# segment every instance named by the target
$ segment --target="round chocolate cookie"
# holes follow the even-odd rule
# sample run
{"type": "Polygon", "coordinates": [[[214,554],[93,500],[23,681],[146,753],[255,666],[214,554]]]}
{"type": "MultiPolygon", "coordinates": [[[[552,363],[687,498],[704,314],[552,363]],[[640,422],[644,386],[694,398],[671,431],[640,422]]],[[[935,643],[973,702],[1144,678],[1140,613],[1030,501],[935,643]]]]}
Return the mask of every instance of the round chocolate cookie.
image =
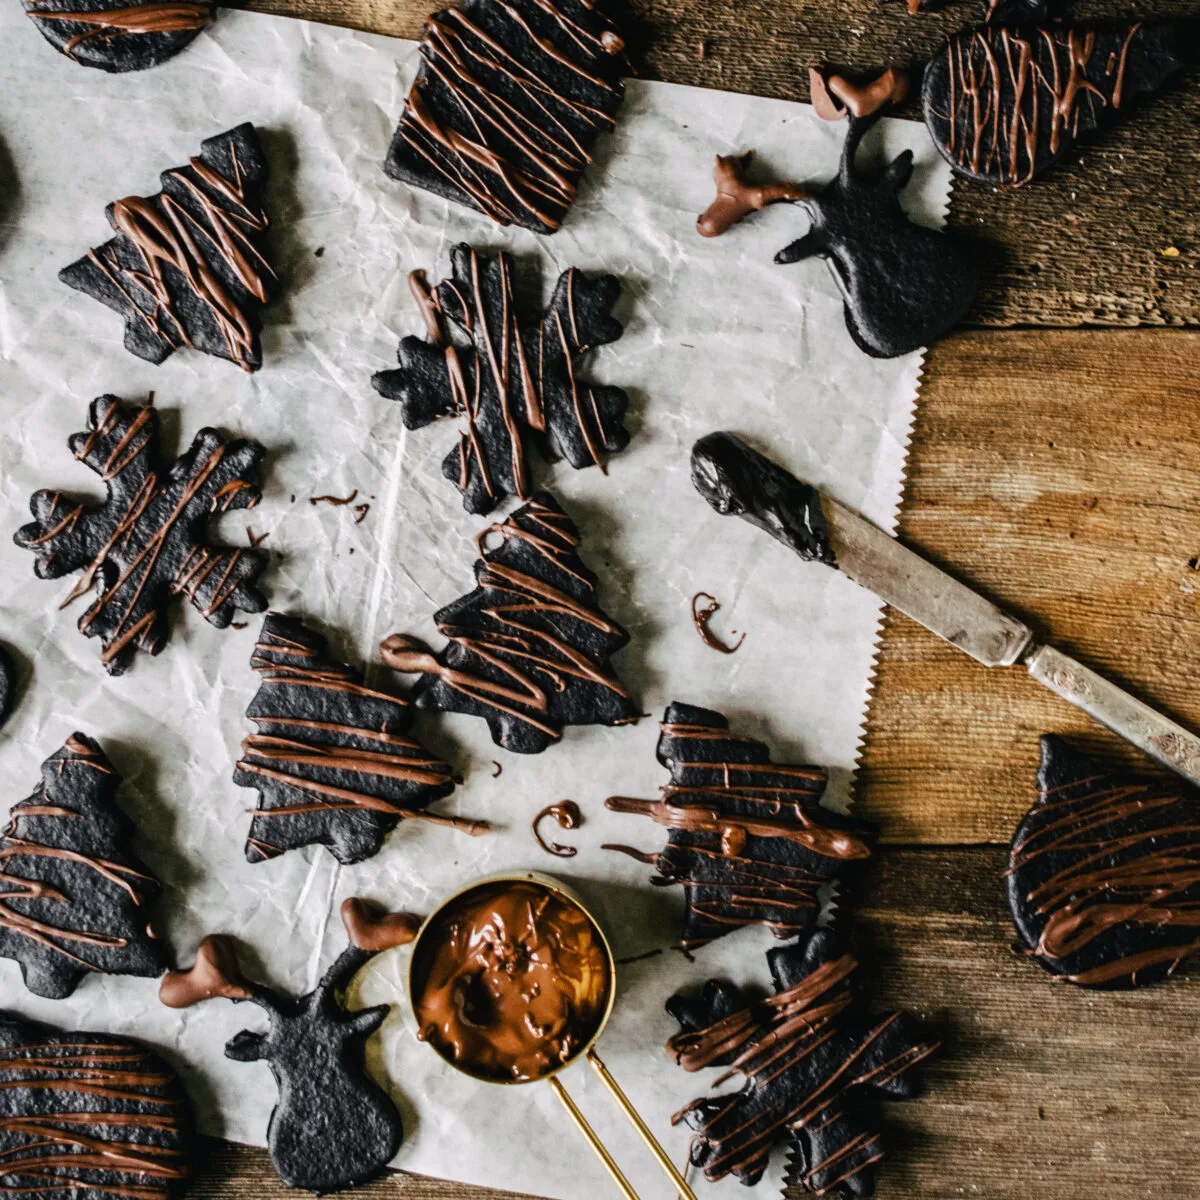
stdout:
{"type": "Polygon", "coordinates": [[[1163,780],[1113,772],[1051,734],[1042,738],[1037,800],[1014,834],[1006,877],[1012,915],[1025,952],[1053,974],[1083,987],[1125,989],[1165,979],[1200,942],[1200,793],[1181,780],[1163,780]]]}
{"type": "Polygon", "coordinates": [[[180,53],[215,17],[215,5],[209,0],[24,0],[25,10],[48,41],[61,52],[80,64],[116,74],[154,67],[180,53]]]}

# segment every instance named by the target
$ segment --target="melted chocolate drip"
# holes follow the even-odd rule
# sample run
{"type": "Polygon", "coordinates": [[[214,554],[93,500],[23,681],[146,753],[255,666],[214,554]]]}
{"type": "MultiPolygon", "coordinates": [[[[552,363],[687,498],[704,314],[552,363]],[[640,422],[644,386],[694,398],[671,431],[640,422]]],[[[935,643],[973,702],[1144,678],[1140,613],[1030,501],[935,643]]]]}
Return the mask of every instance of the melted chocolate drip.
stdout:
{"type": "Polygon", "coordinates": [[[98,594],[78,623],[82,634],[102,639],[102,662],[111,675],[122,674],[139,649],[153,656],[162,650],[168,634],[166,609],[174,597],[184,595],[213,626],[225,628],[237,612],[259,612],[267,603],[254,584],[266,566],[267,554],[256,550],[215,548],[199,543],[205,522],[228,510],[253,507],[259,502],[258,467],[265,451],[257,442],[239,439],[226,441],[215,429],[201,429],[188,451],[166,469],[157,466],[159,423],[158,410],[127,405],[112,395],[95,399],[89,411],[89,430],[72,436],[68,444],[73,454],[104,480],[109,497],[99,508],[69,501],[60,491],[36,492],[29,506],[36,520],[17,531],[14,541],[37,554],[36,575],[51,580],[79,570],[83,573],[67,602],[94,590],[98,594]]]}
{"type": "Polygon", "coordinates": [[[904,72],[889,68],[867,84],[859,84],[838,73],[810,68],[809,73],[811,101],[818,116],[825,120],[838,120],[848,115],[861,119],[873,115],[888,106],[902,103],[907,96],[910,83],[908,75],[904,72]]]}
{"type": "Polygon", "coordinates": [[[1138,23],[1118,25],[1077,26],[1055,23],[1040,25],[991,23],[956,34],[926,67],[922,95],[924,118],[935,143],[955,172],[996,185],[1021,185],[1043,174],[1072,149],[1078,140],[1120,119],[1138,98],[1160,93],[1194,57],[1193,34],[1178,23],[1138,23]]]}
{"type": "Polygon", "coordinates": [[[382,907],[358,897],[350,897],[341,906],[341,916],[352,945],[361,950],[376,953],[410,944],[416,937],[423,920],[420,916],[405,912],[390,912],[382,907]]]}
{"type": "Polygon", "coordinates": [[[573,467],[603,466],[604,456],[624,449],[630,438],[621,423],[628,401],[621,388],[589,385],[576,377],[574,360],[595,346],[617,341],[623,327],[609,315],[621,289],[613,275],[591,278],[572,268],[561,274],[549,306],[537,324],[524,318],[514,290],[513,259],[503,251],[490,258],[461,243],[452,250],[452,277],[431,290],[419,271],[409,280],[429,336],[427,341],[410,335],[399,344],[399,368],[376,373],[372,384],[382,396],[400,402],[405,426],[417,430],[444,416],[456,416],[462,421],[458,444],[443,462],[443,474],[458,486],[468,512],[488,513],[508,495],[530,499],[527,445],[536,438],[547,438],[554,453],[567,459],[573,467]],[[470,339],[470,347],[457,346],[446,334],[447,321],[470,339]]]}
{"type": "Polygon", "coordinates": [[[146,908],[159,895],[160,885],[146,866],[128,849],[134,826],[114,802],[121,779],[96,742],[77,732],[42,765],[42,782],[30,797],[12,807],[8,825],[0,839],[0,955],[18,960],[26,986],[36,994],[56,999],[70,995],[85,975],[95,972],[154,977],[165,967],[163,952],[148,924],[146,908]]]}
{"type": "Polygon", "coordinates": [[[185,345],[231,361],[251,373],[261,365],[259,308],[273,298],[279,285],[267,255],[266,233],[269,221],[262,201],[268,168],[254,127],[248,123],[203,142],[200,156],[161,175],[162,190],[153,197],[128,197],[109,206],[106,217],[118,236],[60,271],[60,280],[120,313],[126,320],[125,345],[131,353],[158,364],[185,345]]]}
{"type": "Polygon", "coordinates": [[[327,657],[325,639],[291,617],[271,612],[265,620],[250,663],[263,682],[246,713],[259,729],[245,739],[233,779],[238,785],[258,789],[259,798],[246,847],[247,861],[259,862],[303,845],[324,844],[340,863],[356,863],[378,852],[389,832],[405,818],[443,824],[474,834],[487,832],[487,823],[426,813],[426,807],[454,791],[453,770],[407,734],[412,722],[411,705],[398,695],[364,686],[361,672],[327,657]]]}
{"type": "Polygon", "coordinates": [[[578,530],[552,497],[544,493],[480,535],[475,590],[436,613],[435,620],[448,645],[436,655],[415,639],[399,634],[389,637],[380,648],[384,661],[398,671],[423,674],[413,693],[422,708],[467,713],[485,718],[496,743],[518,753],[538,753],[561,738],[563,726],[575,724],[621,724],[635,721],[640,713],[608,662],[611,656],[628,642],[628,633],[599,608],[596,579],[575,553],[580,541],[578,530]],[[488,540],[499,537],[499,545],[488,549],[488,540]]]}
{"type": "Polygon", "coordinates": [[[562,829],[571,830],[578,828],[582,823],[582,814],[578,804],[572,800],[566,800],[544,807],[535,817],[532,823],[532,831],[539,846],[547,853],[557,857],[569,858],[575,856],[578,852],[576,847],[555,842],[546,842],[540,831],[540,823],[547,818],[553,818],[562,829]]]}
{"type": "Polygon", "coordinates": [[[713,596],[705,592],[698,592],[692,598],[691,607],[693,622],[698,633],[706,645],[719,652],[728,655],[734,653],[744,642],[746,634],[743,632],[736,643],[729,645],[721,641],[709,628],[709,622],[722,606],[713,596]]]}
{"type": "Polygon", "coordinates": [[[1015,832],[1006,876],[1009,899],[1020,940],[1028,953],[1052,974],[1082,986],[1115,989],[1161,981],[1200,946],[1200,792],[1174,778],[1163,781],[1110,771],[1051,734],[1043,737],[1038,800],[1015,832]]]}
{"type": "Polygon", "coordinates": [[[622,40],[607,13],[605,0],[467,0],[459,7],[435,13],[427,22],[421,45],[422,62],[383,168],[390,176],[478,210],[501,225],[518,224],[541,234],[557,231],[570,206],[598,135],[612,128],[624,93],[619,76],[627,67],[622,40]]]}
{"type": "Polygon", "coordinates": [[[651,856],[616,844],[603,848],[627,853],[655,867],[654,884],[682,884],[687,894],[682,946],[691,951],[743,925],[767,925],[778,938],[794,937],[811,926],[819,913],[817,891],[841,872],[847,863],[869,856],[870,827],[820,807],[827,776],[822,768],[773,763],[765,743],[730,733],[727,719],[717,712],[677,703],[666,710],[656,756],[672,774],[658,801],[611,797],[605,803],[610,810],[648,816],[669,830],[666,849],[651,856]]]}
{"type": "Polygon", "coordinates": [[[794,1171],[787,1182],[817,1194],[869,1195],[876,1167],[884,1152],[882,1136],[856,1109],[863,1098],[909,1099],[919,1087],[913,1068],[937,1049],[939,1043],[925,1039],[908,1013],[894,1012],[879,1018],[854,1015],[852,981],[858,964],[850,954],[838,954],[831,934],[822,929],[800,943],[767,952],[776,994],[751,1004],[736,987],[711,980],[700,996],[673,996],[666,1008],[681,1024],[681,1033],[669,1040],[668,1051],[686,1071],[720,1064],[731,1068],[722,1079],[740,1073],[747,1080],[741,1091],[695,1100],[671,1119],[686,1122],[695,1132],[689,1159],[713,1182],[732,1174],[745,1184],[755,1184],[765,1171],[773,1144],[787,1137],[795,1150],[794,1171]]]}
{"type": "Polygon", "coordinates": [[[101,1033],[58,1031],[0,1010],[0,1158],[4,1195],[19,1200],[101,1197],[123,1200],[165,1200],[180,1193],[189,1173],[193,1134],[191,1105],[174,1071],[151,1050],[135,1042],[101,1033]]]}

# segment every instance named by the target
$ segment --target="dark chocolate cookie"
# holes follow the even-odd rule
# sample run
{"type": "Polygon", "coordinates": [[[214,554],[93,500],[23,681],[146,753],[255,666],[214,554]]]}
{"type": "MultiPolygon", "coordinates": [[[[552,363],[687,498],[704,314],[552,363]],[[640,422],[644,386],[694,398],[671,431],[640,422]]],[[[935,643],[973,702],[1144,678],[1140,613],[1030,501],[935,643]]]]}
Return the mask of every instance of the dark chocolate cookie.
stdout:
{"type": "Polygon", "coordinates": [[[741,1091],[695,1100],[671,1119],[695,1130],[689,1161],[714,1182],[732,1174],[745,1184],[755,1184],[765,1171],[773,1144],[786,1138],[790,1144],[787,1184],[821,1195],[868,1196],[885,1146],[876,1124],[860,1110],[875,1099],[906,1099],[918,1094],[919,1082],[914,1068],[937,1049],[905,1011],[870,1017],[856,1012],[852,986],[858,964],[852,955],[838,952],[831,932],[818,929],[801,942],[767,952],[776,992],[763,1000],[752,1003],[734,986],[711,980],[699,996],[676,996],[667,1002],[668,1012],[679,1021],[682,1031],[668,1042],[668,1051],[686,1071],[724,1065],[747,1079],[741,1091]]]}
{"type": "Polygon", "coordinates": [[[82,634],[102,640],[101,662],[112,675],[124,673],[139,649],[153,656],[163,648],[168,634],[166,610],[174,596],[183,595],[217,628],[226,628],[236,612],[262,612],[267,602],[255,585],[268,560],[260,550],[212,547],[202,543],[205,523],[221,512],[252,507],[259,502],[258,467],[265,452],[261,444],[243,439],[226,440],[215,429],[201,429],[186,452],[164,470],[159,464],[159,419],[156,410],[124,404],[116,396],[102,396],[90,405],[89,430],[73,435],[68,443],[73,454],[104,480],[109,497],[99,506],[70,502],[61,491],[39,491],[29,503],[35,521],[20,528],[13,540],[37,554],[36,575],[53,580],[78,570],[83,573],[67,602],[93,591],[98,594],[78,623],[82,634]]]}
{"type": "Polygon", "coordinates": [[[1022,948],[1052,974],[1082,986],[1121,990],[1162,980],[1200,944],[1200,792],[1177,778],[1159,780],[1110,770],[1051,734],[1041,741],[1042,759],[1037,781],[1039,797],[1014,834],[1006,876],[1009,901],[1022,948]]]}
{"type": "Polygon", "coordinates": [[[181,52],[215,17],[215,5],[209,0],[23,0],[26,11],[49,43],[77,63],[116,74],[154,67],[181,52]]]}
{"type": "Polygon", "coordinates": [[[0,644],[0,729],[4,726],[15,704],[17,684],[17,674],[15,665],[11,656],[2,644],[0,644]]]}
{"type": "Polygon", "coordinates": [[[158,364],[184,345],[226,359],[253,373],[261,364],[259,309],[274,297],[279,286],[269,258],[266,234],[269,222],[264,204],[267,164],[254,126],[246,123],[203,142],[200,155],[160,176],[162,190],[152,197],[128,197],[109,205],[106,215],[117,236],[60,271],[59,279],[121,314],[125,320],[125,347],[133,354],[158,364]]]}
{"type": "Polygon", "coordinates": [[[491,258],[462,243],[452,250],[452,277],[430,290],[421,272],[414,272],[409,281],[427,328],[429,341],[410,335],[398,347],[399,368],[376,373],[372,384],[383,397],[400,402],[405,426],[417,430],[444,416],[459,416],[463,426],[456,448],[444,459],[443,474],[460,488],[467,511],[487,514],[509,494],[528,500],[531,494],[527,458],[529,445],[540,439],[577,469],[602,464],[604,454],[621,451],[630,439],[621,423],[627,407],[627,395],[619,388],[587,384],[576,377],[574,360],[595,346],[616,341],[624,330],[609,313],[621,290],[614,276],[588,277],[572,267],[560,276],[549,307],[536,323],[524,318],[514,290],[513,259],[504,251],[491,258]],[[473,343],[468,347],[457,345],[448,337],[447,322],[473,343]]]}
{"type": "Polygon", "coordinates": [[[1020,185],[1040,176],[1074,148],[1078,140],[1122,118],[1138,99],[1161,92],[1195,57],[1194,32],[1181,23],[1134,21],[1117,25],[1078,26],[1059,22],[1007,25],[994,22],[955,34],[925,68],[922,98],[924,118],[934,142],[951,167],[961,175],[995,185],[1020,185]]]}
{"type": "Polygon", "coordinates": [[[189,1175],[194,1135],[191,1104],[174,1070],[152,1050],[134,1041],[101,1033],[55,1030],[0,1009],[0,1189],[8,1200],[88,1200],[105,1197],[133,1200],[165,1200],[180,1193],[189,1175]]]}
{"type": "Polygon", "coordinates": [[[407,734],[412,722],[410,703],[394,694],[365,686],[361,672],[327,657],[325,639],[293,618],[272,612],[266,617],[250,664],[263,680],[246,713],[259,729],[245,739],[233,782],[259,791],[259,806],[253,818],[245,852],[249,862],[260,862],[306,844],[324,844],[341,864],[356,863],[378,852],[386,836],[402,819],[427,820],[478,833],[487,831],[486,823],[425,813],[424,808],[454,791],[453,770],[407,734]]]}
{"type": "Polygon", "coordinates": [[[743,925],[767,925],[778,938],[792,938],[812,926],[819,914],[818,888],[834,879],[850,861],[868,858],[873,830],[868,824],[843,817],[819,805],[827,780],[823,768],[773,763],[765,743],[730,733],[727,719],[721,713],[676,702],[666,709],[656,757],[672,774],[658,801],[610,797],[605,806],[614,811],[646,815],[669,830],[665,850],[650,855],[621,845],[605,845],[652,865],[658,874],[651,881],[663,885],[679,883],[685,887],[686,909],[681,946],[695,949],[743,925]]]}
{"type": "Polygon", "coordinates": [[[623,41],[611,17],[611,0],[467,0],[460,6],[436,13],[427,22],[421,45],[422,62],[383,167],[390,176],[482,212],[501,225],[518,224],[537,233],[554,233],[566,215],[599,134],[612,128],[624,93],[619,77],[627,67],[623,41]]]}
{"type": "Polygon", "coordinates": [[[448,643],[437,655],[411,636],[391,635],[380,648],[384,661],[396,670],[423,675],[413,692],[421,708],[468,713],[486,719],[495,743],[518,753],[538,753],[560,739],[563,726],[589,724],[617,725],[635,722],[641,714],[608,662],[630,640],[627,632],[600,609],[596,577],[577,556],[580,533],[552,496],[542,492],[500,524],[491,526],[480,535],[475,590],[437,612],[434,619],[448,643]]]}
{"type": "Polygon", "coordinates": [[[42,767],[42,782],[29,798],[13,806],[0,845],[0,955],[19,961],[26,986],[36,994],[55,999],[69,996],[88,972],[154,977],[166,969],[164,950],[148,922],[147,907],[160,893],[160,883],[128,847],[135,827],[114,802],[121,779],[96,742],[76,732],[42,767]]]}
{"type": "Polygon", "coordinates": [[[351,941],[313,992],[293,999],[241,974],[233,941],[214,935],[201,942],[194,967],[165,976],[159,996],[169,1007],[182,1008],[216,997],[253,1002],[267,1014],[270,1026],[265,1034],[244,1030],[226,1044],[226,1057],[243,1062],[266,1060],[278,1085],[279,1097],[266,1133],[272,1162],[286,1184],[323,1194],[361,1183],[380,1173],[399,1149],[404,1135],[401,1119],[388,1095],[372,1080],[365,1067],[365,1042],[388,1015],[388,1004],[351,1012],[345,1008],[345,993],[357,971],[379,951],[411,941],[421,920],[408,914],[377,914],[357,898],[344,903],[342,913],[351,941]]]}

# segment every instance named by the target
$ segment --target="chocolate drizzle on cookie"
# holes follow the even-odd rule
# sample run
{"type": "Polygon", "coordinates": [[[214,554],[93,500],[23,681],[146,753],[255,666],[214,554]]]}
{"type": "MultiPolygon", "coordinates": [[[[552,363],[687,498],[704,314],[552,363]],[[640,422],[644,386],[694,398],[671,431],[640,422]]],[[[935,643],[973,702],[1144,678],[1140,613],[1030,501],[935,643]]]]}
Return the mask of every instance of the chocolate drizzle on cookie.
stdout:
{"type": "Polygon", "coordinates": [[[884,1151],[882,1135],[857,1110],[866,1098],[906,1099],[919,1089],[914,1068],[937,1049],[939,1043],[925,1038],[907,1012],[894,1012],[877,1018],[855,1015],[852,983],[858,964],[851,955],[837,952],[832,934],[821,929],[802,942],[767,952],[776,993],[758,1002],[750,1002],[732,985],[710,980],[700,996],[677,995],[667,1002],[668,1012],[680,1022],[681,1032],[668,1041],[668,1053],[687,1071],[716,1065],[730,1068],[720,1081],[739,1073],[747,1080],[741,1091],[695,1100],[671,1118],[695,1130],[689,1161],[714,1182],[731,1174],[748,1186],[762,1178],[775,1142],[788,1138],[793,1153],[787,1183],[818,1194],[869,1195],[875,1171],[884,1151]]]}
{"type": "Polygon", "coordinates": [[[139,650],[154,656],[164,647],[168,632],[166,611],[174,596],[184,596],[214,626],[225,629],[237,612],[260,612],[267,603],[255,585],[268,560],[262,550],[210,547],[199,542],[205,523],[219,514],[259,503],[258,468],[265,451],[257,442],[239,439],[225,440],[215,429],[201,429],[186,452],[167,468],[159,467],[159,411],[125,404],[113,396],[101,396],[90,405],[88,430],[72,436],[68,444],[76,459],[86,464],[107,485],[107,499],[99,506],[71,502],[60,491],[40,490],[29,503],[35,521],[16,531],[15,543],[36,553],[38,578],[55,579],[79,570],[80,578],[65,604],[92,591],[98,594],[77,624],[84,636],[102,639],[101,661],[111,675],[123,674],[139,650]]]}
{"type": "Polygon", "coordinates": [[[609,664],[610,656],[629,642],[628,633],[599,608],[596,578],[575,553],[581,539],[574,524],[552,497],[543,492],[503,521],[480,534],[475,590],[437,612],[434,618],[448,645],[436,654],[412,636],[394,634],[381,644],[382,660],[398,671],[423,675],[413,692],[419,707],[483,716],[497,744],[520,753],[538,753],[561,738],[563,726],[578,724],[624,724],[636,721],[641,712],[609,664]]]}
{"type": "Polygon", "coordinates": [[[1051,734],[1043,737],[1037,801],[1014,833],[1006,879],[1012,913],[1024,950],[1052,974],[1084,987],[1128,988],[1164,979],[1200,945],[1200,792],[1177,779],[1161,780],[1110,771],[1051,734]]]}
{"type": "Polygon", "coordinates": [[[649,817],[668,830],[666,849],[652,855],[611,843],[603,848],[626,853],[655,867],[654,884],[682,884],[686,891],[686,913],[680,945],[691,951],[743,925],[766,925],[779,938],[795,937],[811,926],[818,916],[818,888],[834,879],[851,862],[869,857],[871,827],[820,807],[827,777],[823,768],[773,763],[765,743],[731,733],[725,716],[709,710],[675,702],[665,711],[657,753],[658,761],[672,773],[659,801],[614,796],[605,801],[609,810],[649,817]]]}
{"type": "Polygon", "coordinates": [[[244,740],[233,782],[259,791],[259,797],[246,846],[246,859],[257,863],[307,844],[325,844],[340,863],[356,863],[378,852],[389,832],[403,820],[421,820],[475,834],[488,832],[487,822],[430,813],[425,808],[454,790],[453,770],[407,734],[413,720],[410,703],[396,694],[365,686],[361,672],[327,657],[325,639],[293,618],[275,612],[267,615],[250,663],[263,681],[246,713],[259,729],[244,740]]]}
{"type": "Polygon", "coordinates": [[[134,1042],[102,1033],[60,1032],[0,1010],[0,1158],[5,1195],[21,1200],[82,1196],[115,1197],[124,1200],[162,1200],[179,1194],[190,1172],[190,1154],[193,1136],[191,1107],[175,1072],[151,1050],[134,1042]]]}
{"type": "Polygon", "coordinates": [[[924,118],[936,145],[953,169],[961,174],[990,184],[1017,186],[1040,176],[1071,150],[1079,139],[1120,118],[1136,99],[1162,91],[1193,56],[1179,24],[1136,22],[1119,25],[1078,26],[1056,23],[1037,25],[991,23],[956,34],[926,67],[922,95],[924,118]]]}
{"type": "Polygon", "coordinates": [[[261,366],[259,309],[273,297],[279,285],[267,255],[266,233],[269,222],[262,198],[268,170],[255,128],[248,123],[203,142],[200,155],[184,166],[161,174],[162,191],[151,197],[129,197],[110,205],[106,215],[117,236],[61,271],[58,278],[120,313],[126,320],[125,346],[134,354],[157,364],[185,345],[228,360],[250,373],[261,366]]]}
{"type": "Polygon", "coordinates": [[[605,455],[621,451],[630,440],[621,422],[628,402],[622,389],[588,384],[577,378],[574,360],[593,347],[619,339],[623,327],[609,315],[621,289],[613,275],[590,278],[572,267],[560,276],[549,306],[536,324],[524,318],[515,293],[513,259],[503,251],[491,258],[462,243],[452,250],[452,277],[431,289],[418,271],[409,280],[429,338],[405,337],[398,348],[399,368],[376,373],[372,384],[382,396],[400,402],[405,426],[417,430],[444,416],[456,416],[462,421],[458,444],[443,462],[443,474],[458,486],[468,512],[488,513],[508,495],[530,499],[527,445],[544,437],[553,451],[577,469],[603,465],[605,455]],[[472,344],[463,347],[449,337],[448,325],[460,331],[472,344]]]}
{"type": "Polygon", "coordinates": [[[25,11],[50,43],[75,62],[115,73],[149,68],[165,61],[186,47],[197,34],[215,19],[215,5],[209,0],[145,0],[129,3],[107,0],[24,0],[25,11]]]}
{"type": "Polygon", "coordinates": [[[612,128],[624,93],[619,75],[627,68],[623,40],[607,12],[607,0],[466,0],[462,6],[435,13],[427,22],[421,44],[422,62],[383,168],[390,176],[482,212],[500,225],[517,224],[541,234],[557,231],[570,206],[598,135],[612,128]]]}
{"type": "Polygon", "coordinates": [[[55,999],[69,996],[88,973],[97,972],[153,977],[163,972],[164,954],[148,922],[147,907],[160,893],[159,881],[128,848],[134,825],[116,805],[115,798],[121,779],[96,742],[76,732],[42,766],[42,783],[29,798],[13,806],[0,843],[0,955],[19,961],[26,986],[36,994],[55,999]]]}

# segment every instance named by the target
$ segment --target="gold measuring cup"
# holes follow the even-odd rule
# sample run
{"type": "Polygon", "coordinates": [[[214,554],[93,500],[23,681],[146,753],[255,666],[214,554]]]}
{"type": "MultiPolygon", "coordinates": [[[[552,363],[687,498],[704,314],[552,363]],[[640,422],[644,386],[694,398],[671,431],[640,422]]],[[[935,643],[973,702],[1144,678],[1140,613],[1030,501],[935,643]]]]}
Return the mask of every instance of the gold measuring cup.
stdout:
{"type": "Polygon", "coordinates": [[[438,1047],[431,1047],[454,1068],[482,1082],[506,1087],[546,1081],[627,1200],[640,1200],[630,1183],[566,1090],[558,1075],[584,1056],[684,1200],[697,1200],[694,1193],[607,1069],[594,1047],[608,1020],[615,1001],[616,981],[615,964],[610,944],[599,923],[573,889],[553,877],[534,871],[497,873],[477,880],[449,896],[423,923],[413,943],[408,976],[409,1007],[415,1018],[422,1006],[423,989],[427,982],[426,955],[421,954],[423,941],[428,952],[430,934],[441,927],[441,919],[448,909],[462,905],[474,892],[485,893],[500,884],[529,884],[552,895],[565,905],[576,909],[586,920],[600,948],[607,977],[607,993],[590,1035],[566,1060],[528,1079],[500,1078],[474,1070],[442,1053],[438,1047]]]}

